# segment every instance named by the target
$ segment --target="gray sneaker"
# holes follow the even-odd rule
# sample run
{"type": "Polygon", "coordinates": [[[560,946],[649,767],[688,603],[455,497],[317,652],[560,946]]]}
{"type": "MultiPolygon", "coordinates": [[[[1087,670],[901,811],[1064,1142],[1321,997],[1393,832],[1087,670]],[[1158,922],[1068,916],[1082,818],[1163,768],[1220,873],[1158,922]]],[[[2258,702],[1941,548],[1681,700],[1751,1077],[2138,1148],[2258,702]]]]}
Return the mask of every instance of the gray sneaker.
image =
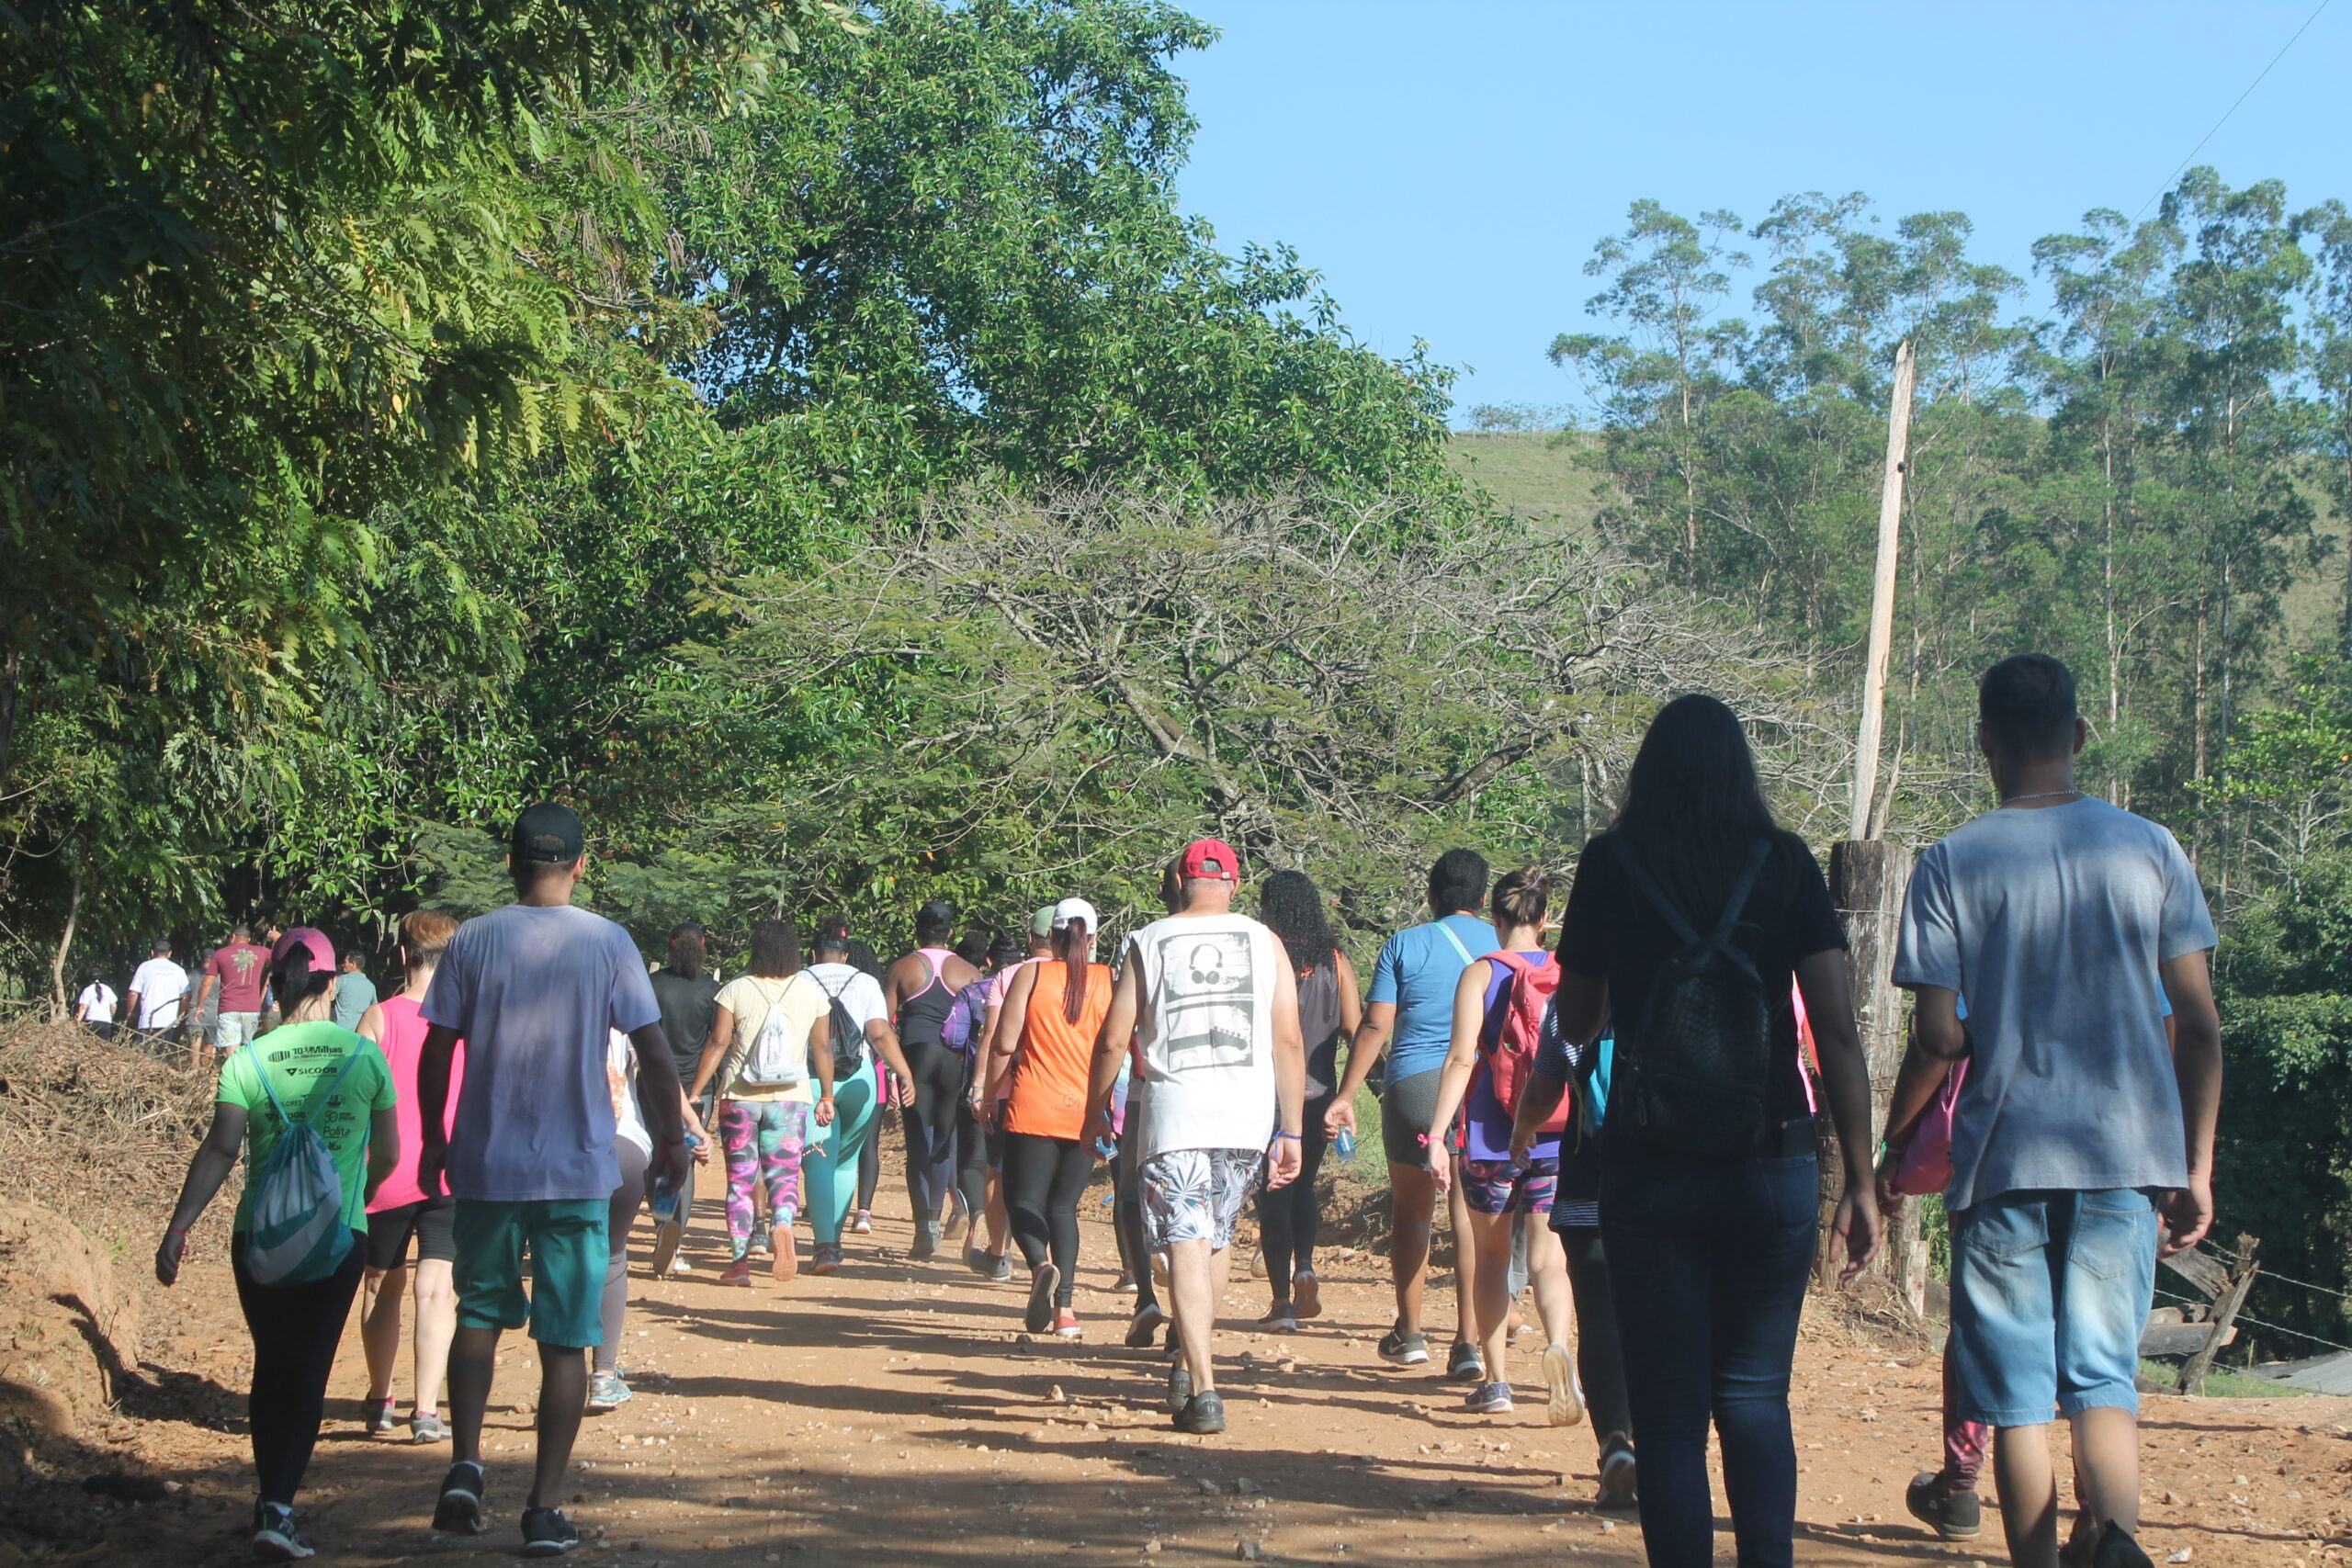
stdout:
{"type": "Polygon", "coordinates": [[[1456,1340],[1451,1348],[1446,1376],[1450,1381],[1469,1382],[1484,1382],[1486,1371],[1481,1351],[1476,1346],[1466,1341],[1456,1340]]]}
{"type": "Polygon", "coordinates": [[[417,1444],[435,1444],[450,1441],[450,1430],[444,1417],[439,1413],[414,1413],[410,1418],[412,1441],[417,1444]]]}

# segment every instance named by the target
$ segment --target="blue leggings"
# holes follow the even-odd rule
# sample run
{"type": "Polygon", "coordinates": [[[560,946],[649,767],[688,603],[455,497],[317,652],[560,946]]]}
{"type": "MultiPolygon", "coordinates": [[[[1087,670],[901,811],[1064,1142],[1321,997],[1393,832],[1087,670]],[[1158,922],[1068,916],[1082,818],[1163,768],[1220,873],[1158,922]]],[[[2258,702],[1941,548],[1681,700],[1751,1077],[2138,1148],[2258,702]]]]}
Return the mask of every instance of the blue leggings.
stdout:
{"type": "Polygon", "coordinates": [[[856,1192],[861,1156],[869,1145],[877,1106],[876,1071],[870,1054],[856,1074],[834,1083],[834,1121],[829,1128],[812,1127],[803,1158],[805,1208],[819,1245],[837,1245],[856,1192]]]}

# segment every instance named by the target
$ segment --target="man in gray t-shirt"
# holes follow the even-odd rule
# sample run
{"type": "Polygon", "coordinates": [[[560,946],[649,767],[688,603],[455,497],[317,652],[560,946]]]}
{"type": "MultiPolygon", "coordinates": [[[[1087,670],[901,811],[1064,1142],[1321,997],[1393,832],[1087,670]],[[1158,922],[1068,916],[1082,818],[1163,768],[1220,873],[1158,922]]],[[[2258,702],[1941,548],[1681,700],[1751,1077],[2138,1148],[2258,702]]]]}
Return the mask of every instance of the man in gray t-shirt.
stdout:
{"type": "MultiPolygon", "coordinates": [[[[1917,996],[1916,1032],[1890,1106],[1885,1171],[1891,1171],[1955,1058],[1971,1063],[1953,1118],[1951,1187],[1952,1332],[1947,1353],[1960,1416],[1994,1426],[2004,1523],[2013,1561],[2028,1568],[2052,1568],[2057,1560],[2056,1496],[2044,1428],[2055,1413],[2069,1418],[2096,1568],[2133,1568],[2149,1561],[2132,1539],[2138,1524],[2137,1343],[2152,1298],[2156,1257],[2191,1247],[2211,1224],[2211,1156],[2221,1075],[2219,1030],[2206,959],[2218,939],[2194,870],[2167,829],[2075,789],[2072,764],[2086,736],[2071,674],[2055,659],[2026,654],[1996,664],[1981,682],[1979,738],[2002,804],[1928,849],[1914,872],[1906,897],[1893,979],[1917,996]]],[[[1912,1511],[1938,1525],[1951,1499],[1913,1486],[1912,1511]]]]}

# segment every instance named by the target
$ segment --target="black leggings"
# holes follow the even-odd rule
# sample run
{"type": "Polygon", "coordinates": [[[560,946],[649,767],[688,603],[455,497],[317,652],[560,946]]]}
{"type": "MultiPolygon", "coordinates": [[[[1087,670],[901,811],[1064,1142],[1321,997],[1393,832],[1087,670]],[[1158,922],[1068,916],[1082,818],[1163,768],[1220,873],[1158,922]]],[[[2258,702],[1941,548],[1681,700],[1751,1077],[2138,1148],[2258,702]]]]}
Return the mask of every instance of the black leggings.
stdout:
{"type": "Polygon", "coordinates": [[[917,1103],[901,1111],[906,1144],[906,1175],[914,1221],[920,1233],[934,1226],[955,1173],[955,1132],[964,1075],[964,1057],[944,1043],[901,1043],[913,1077],[917,1103]]]}
{"type": "Polygon", "coordinates": [[[1608,1264],[1600,1229],[1581,1227],[1557,1230],[1565,1250],[1577,1319],[1578,1374],[1595,1435],[1604,1442],[1612,1437],[1631,1438],[1632,1423],[1623,1369],[1619,1348],[1616,1310],[1610,1284],[1608,1264]]]}
{"type": "Polygon", "coordinates": [[[1302,1165],[1295,1179],[1280,1189],[1261,1188],[1257,1200],[1265,1270],[1276,1301],[1290,1300],[1294,1274],[1312,1271],[1314,1248],[1319,1230],[1319,1203],[1316,1188],[1317,1175],[1329,1143],[1323,1119],[1332,1099],[1328,1095],[1306,1103],[1302,1135],[1302,1165]]]}
{"type": "Polygon", "coordinates": [[[362,1279],[367,1252],[364,1237],[357,1235],[338,1269],[322,1280],[290,1287],[267,1287],[253,1281],[244,1265],[249,1236],[241,1232],[232,1236],[232,1264],[238,1296],[255,1351],[249,1401],[249,1425],[261,1500],[291,1507],[311,1458],[322,1420],[324,1393],[349,1310],[362,1279]]]}
{"type": "Polygon", "coordinates": [[[959,1088],[955,1134],[956,1149],[954,1180],[966,1203],[968,1237],[977,1237],[984,1223],[988,1163],[985,1131],[970,1103],[971,1075],[967,1057],[965,1077],[959,1088]]]}
{"type": "Polygon", "coordinates": [[[1094,1155],[1084,1140],[1012,1133],[1006,1134],[1003,1182],[1012,1231],[1026,1263],[1033,1270],[1050,1258],[1059,1274],[1055,1305],[1068,1308],[1074,1299],[1074,1277],[1079,1247],[1078,1205],[1091,1173],[1094,1155]]]}
{"type": "MultiPolygon", "coordinates": [[[[860,1211],[870,1211],[878,1183],[880,1169],[880,1140],[878,1129],[869,1131],[859,1155],[855,1208],[860,1211]]],[[[889,1077],[888,1068],[880,1068],[881,1077],[889,1077]]]]}

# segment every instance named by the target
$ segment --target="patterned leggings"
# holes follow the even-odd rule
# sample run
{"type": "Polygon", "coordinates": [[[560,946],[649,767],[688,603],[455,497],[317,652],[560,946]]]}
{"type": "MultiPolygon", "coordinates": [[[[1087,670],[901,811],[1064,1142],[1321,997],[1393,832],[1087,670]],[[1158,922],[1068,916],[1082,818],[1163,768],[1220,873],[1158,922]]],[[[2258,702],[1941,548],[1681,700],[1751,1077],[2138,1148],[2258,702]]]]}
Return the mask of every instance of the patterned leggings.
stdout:
{"type": "Polygon", "coordinates": [[[810,1108],[805,1101],[728,1101],[721,1103],[718,1119],[728,1173],[727,1215],[733,1256],[739,1259],[747,1254],[754,1216],[754,1185],[764,1179],[774,1225],[790,1226],[800,1206],[801,1166],[810,1108]]]}

